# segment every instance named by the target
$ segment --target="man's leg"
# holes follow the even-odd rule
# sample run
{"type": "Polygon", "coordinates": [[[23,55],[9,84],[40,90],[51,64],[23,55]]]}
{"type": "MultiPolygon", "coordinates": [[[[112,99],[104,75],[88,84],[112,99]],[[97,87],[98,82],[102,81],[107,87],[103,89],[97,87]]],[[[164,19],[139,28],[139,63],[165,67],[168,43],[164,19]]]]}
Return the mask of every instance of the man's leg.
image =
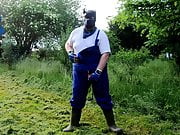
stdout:
{"type": "Polygon", "coordinates": [[[70,102],[72,107],[71,118],[69,126],[62,130],[65,132],[72,132],[76,129],[75,128],[79,126],[79,123],[81,115],[81,111],[84,106],[85,106],[86,98],[88,91],[89,86],[88,77],[88,73],[84,71],[73,71],[73,90],[72,97],[70,102]]]}
{"type": "Polygon", "coordinates": [[[69,127],[68,125],[65,129],[62,130],[65,132],[73,132],[77,126],[78,127],[79,127],[79,123],[81,115],[81,109],[73,108],[72,107],[71,116],[69,127]]]}
{"type": "Polygon", "coordinates": [[[116,126],[114,116],[112,106],[113,108],[113,106],[110,94],[109,93],[109,82],[106,68],[101,75],[101,77],[99,81],[98,82],[94,82],[93,85],[93,90],[96,100],[97,104],[102,108],[104,115],[106,119],[106,121],[110,131],[115,132],[119,134],[123,134],[123,133],[122,129],[121,129],[116,126]]]}
{"type": "Polygon", "coordinates": [[[117,127],[115,123],[115,121],[113,111],[112,109],[108,110],[103,109],[103,112],[106,119],[106,121],[110,131],[113,132],[120,134],[118,135],[123,135],[123,130],[122,129],[117,127]]]}

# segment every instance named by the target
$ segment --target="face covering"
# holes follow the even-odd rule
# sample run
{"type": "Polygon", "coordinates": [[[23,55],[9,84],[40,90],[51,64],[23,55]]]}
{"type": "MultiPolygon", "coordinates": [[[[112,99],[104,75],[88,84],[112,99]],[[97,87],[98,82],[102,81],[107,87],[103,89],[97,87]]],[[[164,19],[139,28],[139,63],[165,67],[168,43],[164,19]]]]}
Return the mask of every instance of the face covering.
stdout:
{"type": "Polygon", "coordinates": [[[84,24],[86,29],[93,29],[95,26],[95,19],[91,18],[85,18],[84,24]]]}
{"type": "Polygon", "coordinates": [[[94,28],[95,27],[96,15],[96,11],[92,10],[87,10],[87,12],[86,10],[84,14],[86,15],[84,15],[85,19],[84,24],[86,29],[90,30],[94,28]]]}

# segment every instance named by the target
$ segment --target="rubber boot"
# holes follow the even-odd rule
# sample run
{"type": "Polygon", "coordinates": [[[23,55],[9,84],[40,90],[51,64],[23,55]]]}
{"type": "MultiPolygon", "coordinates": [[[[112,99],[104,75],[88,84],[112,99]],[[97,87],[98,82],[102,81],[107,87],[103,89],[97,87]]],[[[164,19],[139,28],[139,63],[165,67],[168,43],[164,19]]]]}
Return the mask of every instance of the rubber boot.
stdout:
{"type": "Polygon", "coordinates": [[[115,123],[114,117],[113,110],[103,110],[104,115],[106,119],[106,121],[110,131],[113,132],[117,133],[119,135],[123,135],[123,130],[122,129],[117,127],[115,123]]]}
{"type": "Polygon", "coordinates": [[[76,128],[80,126],[79,123],[81,115],[81,109],[72,108],[71,117],[70,123],[64,130],[63,128],[63,132],[73,132],[76,128]]]}

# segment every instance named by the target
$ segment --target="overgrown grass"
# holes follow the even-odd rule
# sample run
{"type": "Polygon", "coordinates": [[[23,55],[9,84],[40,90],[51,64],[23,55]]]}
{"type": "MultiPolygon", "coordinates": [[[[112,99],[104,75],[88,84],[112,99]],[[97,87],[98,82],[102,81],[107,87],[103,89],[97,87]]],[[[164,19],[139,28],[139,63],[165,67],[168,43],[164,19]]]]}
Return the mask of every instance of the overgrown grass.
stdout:
{"type": "Polygon", "coordinates": [[[0,63],[0,74],[8,70],[8,66],[5,64],[0,63]]]}
{"type": "Polygon", "coordinates": [[[170,120],[177,123],[179,122],[180,115],[180,78],[175,71],[173,64],[169,61],[164,61],[157,59],[144,64],[133,69],[130,69],[127,65],[119,63],[113,62],[111,61],[109,65],[110,71],[109,69],[110,74],[109,77],[111,81],[111,91],[114,100],[117,104],[126,108],[130,108],[139,112],[143,114],[152,114],[156,116],[160,120],[170,120]]]}
{"type": "MultiPolygon", "coordinates": [[[[110,61],[109,65],[109,69],[110,89],[113,99],[116,105],[129,109],[134,110],[143,114],[152,114],[156,116],[157,120],[170,120],[174,122],[179,122],[180,112],[180,79],[178,75],[175,71],[172,61],[167,61],[156,59],[137,66],[132,69],[128,64],[122,63],[115,61],[110,61]]],[[[66,68],[58,61],[39,61],[35,59],[27,59],[20,62],[16,65],[16,71],[24,75],[25,76],[24,83],[36,87],[47,90],[59,91],[61,93],[66,96],[71,96],[71,73],[67,72],[66,68]]]]}
{"type": "Polygon", "coordinates": [[[39,61],[36,59],[32,59],[28,58],[16,64],[16,72],[17,72],[22,75],[25,76],[24,79],[24,83],[25,83],[32,86],[46,90],[58,91],[64,94],[67,93],[71,93],[66,89],[70,89],[71,85],[71,75],[62,64],[58,61],[39,61]]]}
{"type": "MultiPolygon", "coordinates": [[[[123,64],[112,59],[109,61],[109,71],[110,89],[115,105],[115,116],[117,120],[117,124],[121,126],[129,135],[141,134],[142,135],[158,135],[163,134],[167,135],[172,134],[178,134],[180,129],[179,121],[180,99],[180,79],[177,73],[175,72],[173,64],[171,61],[163,61],[158,59],[139,65],[132,69],[128,64],[123,64]]],[[[14,73],[19,76],[21,80],[20,81],[33,89],[38,88],[55,92],[68,101],[71,95],[71,75],[61,63],[57,61],[39,61],[35,59],[27,59],[19,62],[15,67],[14,73]]],[[[103,129],[106,125],[102,115],[95,105],[94,101],[89,104],[89,102],[84,110],[85,112],[82,117],[82,121],[85,125],[72,134],[98,134],[107,133],[106,129],[103,129]]],[[[29,98],[33,99],[33,103],[28,101],[27,107],[21,108],[25,110],[25,112],[36,113],[37,108],[46,108],[46,106],[35,102],[41,102],[41,99],[34,99],[33,93],[29,92],[28,100],[29,98]]],[[[45,130],[43,127],[39,127],[41,131],[33,131],[36,133],[43,133],[47,134],[51,132],[55,134],[62,131],[60,131],[70,120],[62,116],[63,118],[60,129],[58,129],[58,121],[54,121],[53,129],[45,130]]],[[[47,123],[45,123],[48,129],[51,126],[48,124],[53,122],[49,115],[55,115],[57,114],[44,114],[48,116],[47,123]]],[[[2,131],[16,130],[17,127],[12,126],[5,130],[1,128],[2,131]]],[[[26,93],[24,95],[20,95],[24,103],[24,96],[26,97],[26,93]]],[[[6,76],[14,77],[14,75],[6,73],[6,76]]],[[[5,71],[5,67],[0,69],[1,72],[5,71]]],[[[0,96],[0,100],[4,100],[4,96],[0,96]]],[[[38,113],[43,113],[40,109],[38,113]]],[[[35,122],[39,118],[34,121],[31,121],[31,123],[35,122]]],[[[70,111],[69,108],[64,111],[70,111]]],[[[22,125],[24,129],[28,128],[22,125]]],[[[19,133],[25,131],[19,130],[19,133]]],[[[28,132],[32,132],[30,128],[28,132]]],[[[36,124],[43,124],[42,122],[36,124]]],[[[57,109],[55,104],[54,108],[57,109]]],[[[15,84],[18,84],[17,80],[15,84]]],[[[9,124],[13,126],[13,123],[9,124]]],[[[29,124],[25,122],[25,124],[29,124]]]]}
{"type": "MultiPolygon", "coordinates": [[[[0,76],[0,115],[4,117],[0,117],[0,134],[8,135],[12,134],[17,135],[23,135],[25,134],[30,135],[34,134],[35,135],[104,135],[102,134],[111,135],[115,134],[108,132],[106,123],[104,117],[100,108],[95,103],[95,101],[87,102],[86,106],[83,110],[82,117],[80,122],[82,126],[79,127],[75,132],[71,133],[63,133],[61,130],[69,124],[70,111],[70,107],[68,103],[67,97],[64,97],[56,91],[46,91],[34,88],[30,86],[24,85],[19,75],[12,71],[4,73],[0,76]]],[[[178,126],[175,126],[172,122],[168,121],[161,121],[157,122],[153,115],[147,115],[134,113],[130,112],[125,112],[121,107],[115,107],[115,112],[114,110],[117,125],[119,125],[124,130],[127,135],[178,135],[178,130],[174,130],[174,128],[178,128],[178,126]]]]}

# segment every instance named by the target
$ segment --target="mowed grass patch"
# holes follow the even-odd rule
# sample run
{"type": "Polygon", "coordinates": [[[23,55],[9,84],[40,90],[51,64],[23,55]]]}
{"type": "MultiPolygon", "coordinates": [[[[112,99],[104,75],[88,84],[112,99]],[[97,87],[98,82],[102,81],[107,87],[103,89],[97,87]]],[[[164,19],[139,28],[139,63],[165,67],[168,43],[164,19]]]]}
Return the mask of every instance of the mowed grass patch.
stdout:
{"type": "Polygon", "coordinates": [[[14,78],[9,78],[4,76],[2,77],[1,75],[0,82],[0,109],[1,107],[0,113],[1,117],[0,118],[0,134],[46,134],[62,132],[61,131],[64,126],[63,125],[64,122],[69,120],[70,110],[68,103],[59,96],[59,95],[52,92],[46,92],[41,90],[28,87],[21,84],[14,78]]]}
{"type": "MultiPolygon", "coordinates": [[[[61,96],[58,92],[54,91],[48,91],[37,89],[28,86],[23,84],[16,76],[16,74],[12,73],[7,73],[0,76],[0,116],[1,114],[0,121],[0,133],[5,135],[10,134],[25,135],[23,134],[34,135],[50,135],[54,134],[59,135],[68,134],[61,131],[68,125],[70,121],[70,113],[71,109],[69,103],[69,99],[61,96]]],[[[91,135],[97,134],[101,134],[104,127],[105,123],[101,123],[103,116],[99,114],[97,110],[97,106],[94,107],[94,102],[88,102],[86,107],[83,112],[81,123],[82,126],[73,133],[67,133],[70,134],[93,134],[91,135]]]]}
{"type": "MultiPolygon", "coordinates": [[[[11,72],[0,75],[0,112],[0,134],[9,135],[7,134],[22,135],[114,135],[114,133],[108,132],[107,126],[103,114],[101,110],[94,100],[90,101],[87,101],[86,106],[82,112],[82,118],[80,122],[82,126],[79,127],[75,132],[71,133],[63,133],[61,130],[69,124],[70,113],[69,96],[64,96],[60,95],[58,91],[47,91],[39,89],[29,86],[22,81],[18,78],[17,74],[11,72]]],[[[155,120],[153,115],[144,115],[132,112],[119,107],[115,107],[114,112],[117,125],[124,129],[124,130],[127,135],[154,135],[158,134],[177,135],[179,130],[178,126],[176,127],[176,131],[172,130],[174,128],[172,123],[167,121],[160,121],[158,122],[155,120]]]]}

